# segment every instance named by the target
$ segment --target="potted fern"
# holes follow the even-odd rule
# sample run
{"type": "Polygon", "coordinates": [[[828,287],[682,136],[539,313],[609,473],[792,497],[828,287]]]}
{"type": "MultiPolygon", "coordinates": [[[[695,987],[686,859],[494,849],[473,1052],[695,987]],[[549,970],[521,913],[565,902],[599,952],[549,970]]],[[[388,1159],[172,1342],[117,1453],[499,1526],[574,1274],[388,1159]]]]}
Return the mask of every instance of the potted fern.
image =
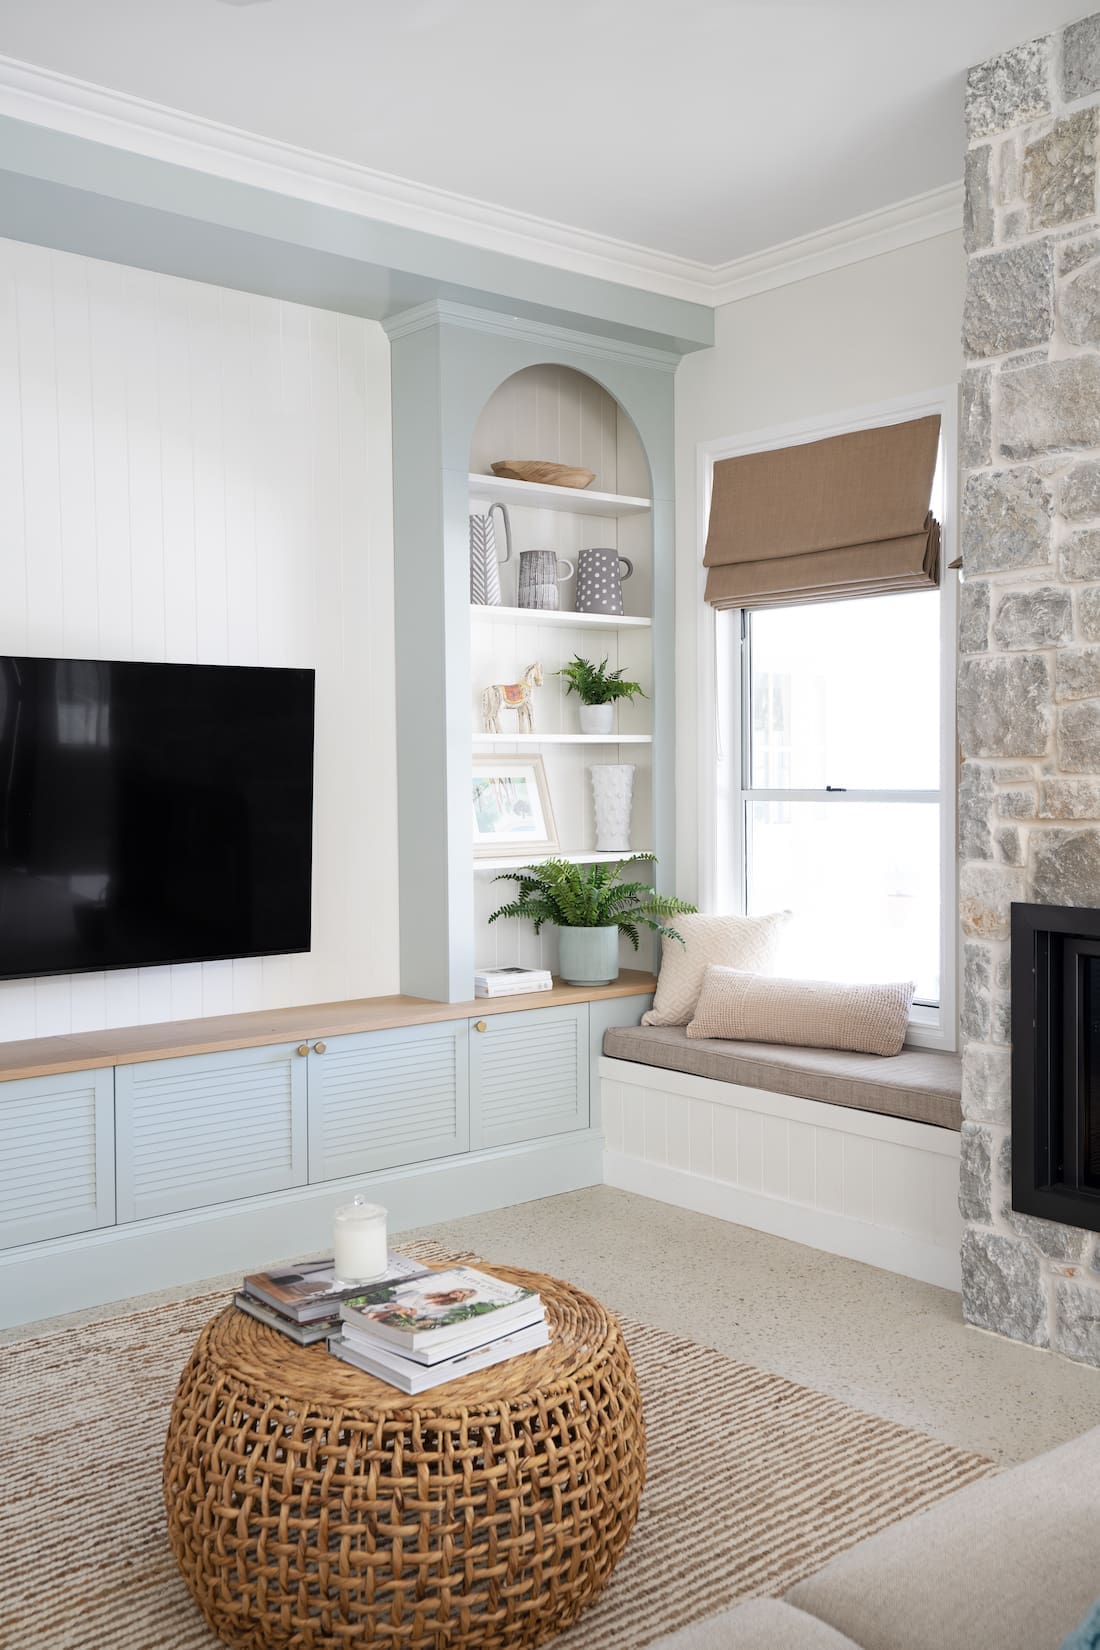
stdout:
{"type": "Polygon", "coordinates": [[[644,882],[622,880],[627,866],[656,861],[653,853],[638,853],[619,862],[582,865],[555,858],[495,878],[519,883],[518,897],[497,909],[488,919],[490,923],[509,916],[532,920],[537,935],[545,923],[558,926],[560,933],[559,975],[567,983],[581,985],[609,984],[618,977],[620,932],[638,949],[640,925],[664,937],[683,939],[665,920],[678,914],[695,912],[695,907],[674,897],[660,894],[644,882]]]}
{"type": "Polygon", "coordinates": [[[567,694],[576,692],[580,700],[580,726],[583,733],[606,734],[613,731],[615,701],[645,696],[639,683],[625,680],[621,669],[609,671],[607,657],[598,665],[577,655],[556,674],[567,681],[567,694]]]}

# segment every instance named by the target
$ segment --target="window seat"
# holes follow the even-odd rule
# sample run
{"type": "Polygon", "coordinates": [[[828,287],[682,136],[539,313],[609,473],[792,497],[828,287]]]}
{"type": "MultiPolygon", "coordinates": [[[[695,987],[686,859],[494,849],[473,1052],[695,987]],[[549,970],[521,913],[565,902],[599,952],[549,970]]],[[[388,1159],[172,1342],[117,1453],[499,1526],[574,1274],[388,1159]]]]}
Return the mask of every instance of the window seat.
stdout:
{"type": "Polygon", "coordinates": [[[632,1026],[608,1029],[602,1047],[605,1056],[769,1092],[866,1111],[956,1131],[961,1131],[961,1058],[956,1054],[908,1047],[894,1057],[830,1050],[711,1039],[688,1039],[684,1027],[632,1026]]]}

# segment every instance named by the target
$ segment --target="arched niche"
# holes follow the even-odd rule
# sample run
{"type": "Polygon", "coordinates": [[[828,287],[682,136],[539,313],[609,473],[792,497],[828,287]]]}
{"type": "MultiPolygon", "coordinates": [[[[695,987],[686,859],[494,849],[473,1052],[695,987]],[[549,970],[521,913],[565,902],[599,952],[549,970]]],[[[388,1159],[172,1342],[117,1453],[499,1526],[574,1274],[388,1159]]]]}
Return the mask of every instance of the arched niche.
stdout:
{"type": "MultiPolygon", "coordinates": [[[[589,489],[578,489],[572,512],[523,507],[522,494],[508,502],[516,529],[516,556],[500,570],[504,605],[516,604],[519,548],[549,548],[574,565],[581,549],[597,546],[612,547],[631,560],[635,572],[624,584],[624,602],[627,614],[652,615],[652,523],[649,513],[614,519],[585,511],[585,491],[651,498],[652,480],[648,457],[634,422],[618,400],[593,375],[560,363],[538,362],[512,373],[497,386],[483,407],[473,430],[469,458],[470,474],[490,475],[493,462],[505,459],[536,459],[577,466],[595,472],[589,489]]],[[[562,585],[562,607],[570,605],[572,584],[562,585]]]]}

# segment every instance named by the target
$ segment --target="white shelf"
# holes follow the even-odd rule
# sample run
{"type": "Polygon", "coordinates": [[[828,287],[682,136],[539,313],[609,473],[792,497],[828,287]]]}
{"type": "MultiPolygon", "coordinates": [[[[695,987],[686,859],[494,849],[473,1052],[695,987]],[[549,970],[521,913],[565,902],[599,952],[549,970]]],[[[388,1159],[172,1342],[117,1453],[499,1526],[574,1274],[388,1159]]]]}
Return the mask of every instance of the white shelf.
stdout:
{"type": "Polygon", "coordinates": [[[651,618],[628,615],[613,615],[556,610],[544,610],[514,607],[471,604],[471,619],[491,623],[524,624],[548,627],[610,629],[647,628],[652,626],[651,618]]]}
{"type": "Polygon", "coordinates": [[[474,734],[473,745],[491,748],[515,744],[593,745],[652,744],[652,734],[623,734],[619,733],[601,734],[533,734],[504,733],[500,734],[474,734]]]}
{"type": "MultiPolygon", "coordinates": [[[[527,865],[541,862],[549,858],[564,860],[576,864],[592,864],[626,862],[632,858],[631,851],[615,853],[598,852],[593,850],[588,852],[567,853],[557,852],[531,856],[476,859],[474,863],[474,872],[520,869],[527,865]]],[[[635,850],[635,854],[645,850],[635,850]]]]}
{"type": "Polygon", "coordinates": [[[652,502],[645,498],[596,492],[590,490],[537,484],[474,473],[469,474],[470,497],[523,507],[549,509],[592,517],[620,518],[650,511],[652,502]]]}

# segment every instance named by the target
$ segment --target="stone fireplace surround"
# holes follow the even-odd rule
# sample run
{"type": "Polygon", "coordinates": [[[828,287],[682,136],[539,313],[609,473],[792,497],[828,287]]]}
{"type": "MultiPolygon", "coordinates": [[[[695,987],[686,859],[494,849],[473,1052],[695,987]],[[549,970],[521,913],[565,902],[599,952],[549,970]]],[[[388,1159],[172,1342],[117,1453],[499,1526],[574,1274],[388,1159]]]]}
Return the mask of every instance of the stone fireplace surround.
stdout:
{"type": "Polygon", "coordinates": [[[1100,1367],[1100,1244],[1092,1232],[1017,1211],[1011,1200],[1010,908],[1013,902],[1100,907],[1100,218],[1097,206],[1100,99],[1100,14],[980,63],[968,74],[965,236],[967,256],[961,434],[963,576],[958,687],[963,1080],[961,1209],[966,1223],[962,1257],[964,1315],[978,1326],[1100,1367]]]}

